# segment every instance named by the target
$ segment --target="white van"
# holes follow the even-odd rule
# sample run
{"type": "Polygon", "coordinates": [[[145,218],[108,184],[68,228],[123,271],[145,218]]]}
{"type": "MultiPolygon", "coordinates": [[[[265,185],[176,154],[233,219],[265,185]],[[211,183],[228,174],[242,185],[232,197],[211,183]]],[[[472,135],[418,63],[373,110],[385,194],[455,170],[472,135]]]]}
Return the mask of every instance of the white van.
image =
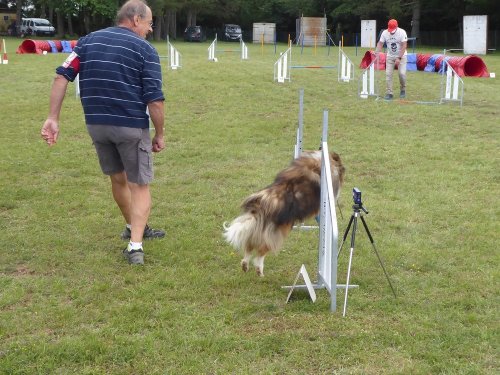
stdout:
{"type": "Polygon", "coordinates": [[[47,19],[37,18],[23,18],[20,27],[20,31],[21,37],[33,35],[36,36],[55,36],[55,29],[52,25],[47,19]]]}

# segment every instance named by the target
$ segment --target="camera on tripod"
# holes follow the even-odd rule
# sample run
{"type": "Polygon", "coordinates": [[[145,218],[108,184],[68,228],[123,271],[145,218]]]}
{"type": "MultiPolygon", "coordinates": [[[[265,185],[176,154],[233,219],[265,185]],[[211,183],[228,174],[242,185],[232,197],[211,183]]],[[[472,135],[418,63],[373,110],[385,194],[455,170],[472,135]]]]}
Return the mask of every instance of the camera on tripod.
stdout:
{"type": "Polygon", "coordinates": [[[356,187],[354,187],[352,191],[353,195],[353,199],[354,203],[353,208],[359,212],[360,209],[367,214],[369,213],[363,205],[362,200],[362,194],[360,190],[356,187]]]}
{"type": "Polygon", "coordinates": [[[353,198],[354,204],[358,205],[362,205],[362,194],[360,190],[358,188],[354,187],[352,191],[353,193],[353,198]]]}

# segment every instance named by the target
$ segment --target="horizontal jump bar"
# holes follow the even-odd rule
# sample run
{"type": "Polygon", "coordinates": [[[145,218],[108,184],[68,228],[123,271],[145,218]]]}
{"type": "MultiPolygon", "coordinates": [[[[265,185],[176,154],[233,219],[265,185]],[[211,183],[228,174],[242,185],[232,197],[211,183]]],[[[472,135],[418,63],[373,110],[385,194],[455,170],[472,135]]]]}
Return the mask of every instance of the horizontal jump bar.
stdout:
{"type": "Polygon", "coordinates": [[[311,69],[329,69],[336,68],[336,66],[305,66],[301,65],[299,66],[291,66],[291,68],[296,68],[296,69],[300,68],[311,69]]]}

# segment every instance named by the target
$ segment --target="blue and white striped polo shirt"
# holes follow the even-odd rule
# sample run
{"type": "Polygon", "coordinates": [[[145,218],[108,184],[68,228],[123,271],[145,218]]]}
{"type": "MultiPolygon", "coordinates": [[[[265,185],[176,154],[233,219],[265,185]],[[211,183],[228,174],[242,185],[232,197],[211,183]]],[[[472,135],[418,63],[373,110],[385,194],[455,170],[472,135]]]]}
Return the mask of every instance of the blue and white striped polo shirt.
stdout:
{"type": "MultiPolygon", "coordinates": [[[[81,101],[84,109],[86,124],[91,125],[111,125],[138,128],[149,128],[149,117],[146,112],[147,103],[155,101],[163,100],[161,67],[157,52],[151,44],[127,28],[121,27],[112,27],[94,32],[80,39],[74,49],[80,61],[79,77],[81,101]]],[[[73,81],[77,74],[73,68],[61,66],[57,68],[56,73],[65,76],[68,80],[73,81]]]]}

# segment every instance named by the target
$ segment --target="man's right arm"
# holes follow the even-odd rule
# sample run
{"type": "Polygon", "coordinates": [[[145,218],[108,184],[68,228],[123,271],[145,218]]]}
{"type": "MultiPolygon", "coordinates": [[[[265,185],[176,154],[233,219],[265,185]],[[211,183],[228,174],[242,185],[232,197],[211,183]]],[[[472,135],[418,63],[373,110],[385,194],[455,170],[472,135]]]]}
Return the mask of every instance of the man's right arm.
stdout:
{"type": "Polygon", "coordinates": [[[59,131],[59,118],[63,102],[68,84],[68,80],[64,76],[57,74],[54,80],[51,91],[49,109],[49,114],[41,130],[41,135],[48,145],[51,146],[57,142],[59,131]]]}
{"type": "Polygon", "coordinates": [[[153,152],[159,152],[164,149],[165,145],[164,140],[164,100],[158,100],[148,103],[148,108],[149,114],[155,128],[155,135],[152,140],[153,152]]]}

